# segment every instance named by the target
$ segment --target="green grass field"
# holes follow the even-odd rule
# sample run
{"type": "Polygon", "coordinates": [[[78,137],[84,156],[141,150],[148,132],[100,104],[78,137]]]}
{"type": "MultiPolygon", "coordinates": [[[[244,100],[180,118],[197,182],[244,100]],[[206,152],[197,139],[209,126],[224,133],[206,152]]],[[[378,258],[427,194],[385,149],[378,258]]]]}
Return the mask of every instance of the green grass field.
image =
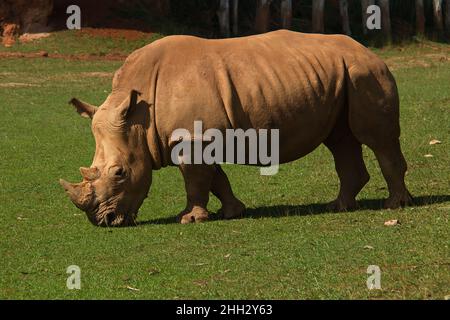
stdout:
{"type": "MultiPolygon", "coordinates": [[[[103,102],[110,90],[112,74],[122,63],[117,61],[57,59],[51,58],[0,58],[0,289],[0,299],[229,299],[348,299],[441,299],[450,294],[450,148],[450,46],[426,43],[376,51],[391,65],[398,82],[401,98],[402,147],[409,166],[407,183],[418,205],[400,210],[380,210],[382,201],[388,193],[373,153],[365,147],[365,158],[372,179],[359,196],[361,210],[348,213],[333,213],[326,210],[325,204],[335,198],[339,186],[331,155],[323,145],[307,157],[281,167],[278,176],[260,177],[258,168],[224,165],[236,193],[249,208],[244,218],[230,221],[212,220],[204,224],[176,225],[174,217],[186,205],[182,177],[176,168],[166,168],[155,172],[149,197],[141,208],[138,227],[113,229],[93,227],[83,213],[74,207],[57,182],[60,177],[73,181],[79,181],[78,167],[90,165],[95,149],[89,121],[79,117],[66,102],[74,96],[95,104],[103,102]],[[378,265],[381,269],[381,290],[368,290],[366,285],[368,265],[378,265]],[[66,268],[77,264],[81,269],[81,290],[68,290],[66,268]],[[389,227],[383,223],[391,219],[400,219],[401,225],[389,227]],[[441,140],[442,144],[430,145],[432,139],[441,140]]],[[[128,52],[142,43],[117,44],[112,40],[73,39],[71,32],[58,34],[46,39],[0,51],[57,50],[61,53],[128,52]]],[[[219,209],[219,202],[212,197],[209,208],[213,213],[219,209]]]]}

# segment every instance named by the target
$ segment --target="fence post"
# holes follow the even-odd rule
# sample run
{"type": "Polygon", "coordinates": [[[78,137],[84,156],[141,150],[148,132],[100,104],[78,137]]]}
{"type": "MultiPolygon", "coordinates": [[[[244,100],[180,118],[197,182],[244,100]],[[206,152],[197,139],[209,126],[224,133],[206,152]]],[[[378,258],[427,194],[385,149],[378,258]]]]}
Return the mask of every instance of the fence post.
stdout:
{"type": "Polygon", "coordinates": [[[362,23],[363,31],[364,35],[367,35],[369,33],[369,29],[367,27],[367,21],[369,17],[367,10],[368,7],[375,4],[375,0],[361,0],[362,12],[362,23]]]}
{"type": "Polygon", "coordinates": [[[340,0],[339,3],[340,14],[341,18],[342,28],[343,33],[349,36],[351,35],[351,31],[350,27],[348,11],[348,1],[346,0],[340,0]]]}
{"type": "Polygon", "coordinates": [[[382,30],[385,40],[389,43],[391,43],[392,39],[391,28],[390,7],[390,1],[388,0],[379,0],[379,4],[380,4],[382,18],[381,21],[382,25],[381,26],[382,30]]]}
{"type": "Polygon", "coordinates": [[[325,32],[324,19],[324,0],[313,0],[312,7],[312,31],[316,33],[323,33],[325,32]]]}
{"type": "Polygon", "coordinates": [[[282,28],[287,29],[291,28],[292,18],[292,0],[281,0],[281,24],[282,28]]]}

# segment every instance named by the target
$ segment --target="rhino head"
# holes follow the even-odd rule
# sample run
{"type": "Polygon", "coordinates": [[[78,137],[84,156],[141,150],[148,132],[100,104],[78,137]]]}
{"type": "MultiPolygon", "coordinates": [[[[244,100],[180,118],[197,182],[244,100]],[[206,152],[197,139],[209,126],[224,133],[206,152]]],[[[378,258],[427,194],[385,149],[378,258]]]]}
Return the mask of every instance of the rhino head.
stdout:
{"type": "Polygon", "coordinates": [[[92,130],[96,144],[96,149],[91,168],[80,168],[80,172],[83,178],[82,182],[74,184],[61,179],[60,183],[73,203],[80,209],[85,211],[90,222],[98,226],[125,226],[134,224],[139,208],[146,197],[151,184],[151,177],[152,165],[146,138],[146,128],[148,128],[148,105],[137,103],[139,92],[133,91],[123,101],[119,102],[115,99],[109,99],[99,108],[72,98],[70,102],[81,116],[92,119],[92,130]]]}

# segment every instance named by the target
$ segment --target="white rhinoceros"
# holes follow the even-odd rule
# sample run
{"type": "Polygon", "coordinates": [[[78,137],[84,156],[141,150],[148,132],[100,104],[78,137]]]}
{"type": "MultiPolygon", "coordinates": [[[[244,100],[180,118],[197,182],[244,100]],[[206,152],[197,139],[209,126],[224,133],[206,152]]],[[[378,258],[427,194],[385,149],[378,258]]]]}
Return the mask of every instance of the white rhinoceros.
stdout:
{"type": "MultiPolygon", "coordinates": [[[[374,151],[389,189],[389,196],[384,205],[393,209],[413,201],[403,181],[407,166],[400,148],[399,99],[395,80],[385,64],[372,52],[349,37],[338,35],[305,34],[281,30],[260,35],[222,40],[210,40],[189,36],[168,36],[133,52],[114,76],[111,93],[99,108],[75,99],[71,101],[81,115],[92,118],[92,129],[96,142],[96,151],[91,168],[79,168],[84,180],[77,184],[60,181],[73,203],[86,213],[92,224],[104,226],[120,226],[133,224],[140,206],[147,195],[151,184],[152,171],[174,164],[170,154],[177,142],[170,138],[175,129],[184,128],[191,132],[195,121],[202,121],[204,131],[213,127],[223,132],[227,129],[279,129],[279,162],[284,163],[299,159],[324,143],[332,152],[340,182],[340,190],[337,199],[331,203],[331,210],[349,210],[356,206],[355,197],[370,178],[362,158],[361,144],[365,144],[374,151]]],[[[180,164],[187,193],[187,207],[178,215],[181,223],[202,221],[208,218],[207,204],[210,191],[221,200],[223,218],[233,218],[241,215],[246,207],[234,196],[227,177],[219,164],[180,164]]]]}

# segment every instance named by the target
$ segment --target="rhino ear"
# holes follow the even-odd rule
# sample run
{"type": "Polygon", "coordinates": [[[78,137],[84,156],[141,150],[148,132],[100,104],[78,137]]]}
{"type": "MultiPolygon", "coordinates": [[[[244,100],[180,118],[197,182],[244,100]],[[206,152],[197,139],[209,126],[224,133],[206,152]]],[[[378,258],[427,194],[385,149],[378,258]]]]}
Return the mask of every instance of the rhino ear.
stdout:
{"type": "Polygon", "coordinates": [[[137,101],[138,97],[141,93],[135,90],[132,90],[129,97],[124,100],[117,110],[119,114],[122,118],[125,118],[129,116],[133,111],[137,104],[137,101]]]}
{"type": "Polygon", "coordinates": [[[90,118],[92,119],[94,115],[97,110],[97,107],[81,101],[75,98],[73,98],[68,102],[71,104],[75,107],[77,112],[83,117],[86,118],[90,118]]]}

